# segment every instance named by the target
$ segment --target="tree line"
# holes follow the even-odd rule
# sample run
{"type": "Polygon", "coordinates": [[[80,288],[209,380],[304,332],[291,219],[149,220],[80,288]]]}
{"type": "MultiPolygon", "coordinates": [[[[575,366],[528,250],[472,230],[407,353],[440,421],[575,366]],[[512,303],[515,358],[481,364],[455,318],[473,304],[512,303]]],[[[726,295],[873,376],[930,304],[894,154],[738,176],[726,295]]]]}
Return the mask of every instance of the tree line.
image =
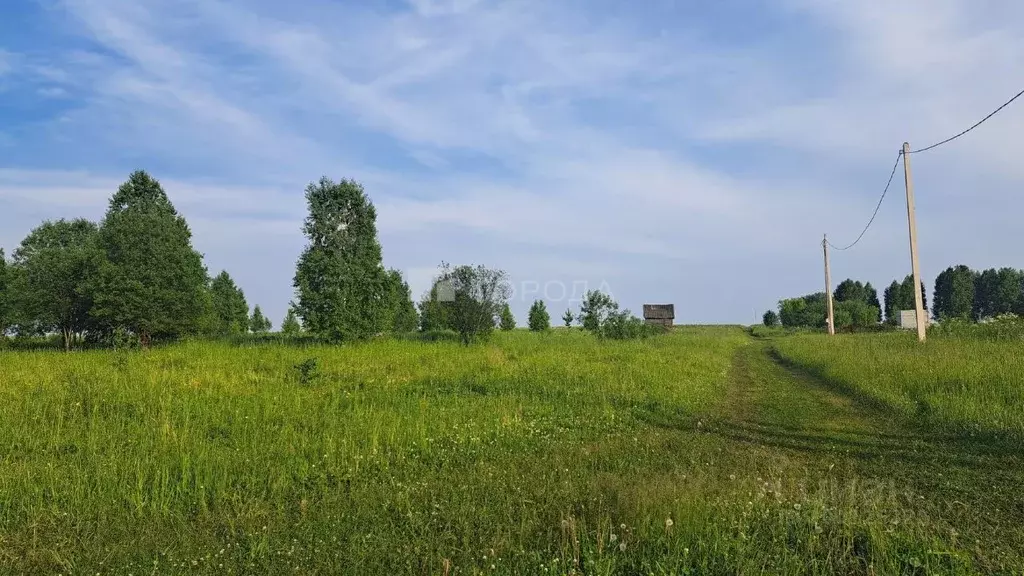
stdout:
{"type": "MultiPolygon", "coordinates": [[[[964,264],[948,268],[939,274],[934,283],[931,317],[939,321],[960,320],[977,322],[1007,314],[1024,316],[1024,271],[1011,268],[990,269],[976,272],[964,264]]],[[[848,279],[840,283],[834,291],[834,315],[837,330],[853,330],[898,325],[900,311],[915,309],[913,278],[910,274],[901,281],[894,280],[883,292],[883,299],[880,304],[876,291],[869,282],[865,283],[848,279]]],[[[768,326],[780,325],[790,328],[824,328],[826,324],[826,297],[823,291],[799,297],[780,300],[778,312],[770,310],[763,315],[763,323],[768,326]]],[[[925,285],[922,281],[920,288],[925,310],[930,311],[925,285]]]]}
{"type": "MultiPolygon", "coordinates": [[[[144,347],[153,342],[191,336],[227,336],[268,333],[274,327],[258,305],[251,311],[243,291],[225,270],[211,278],[200,253],[193,248],[191,230],[158,181],[143,171],[134,171],[113,195],[99,224],[84,219],[47,221],[31,231],[12,254],[9,262],[0,248],[0,338],[10,333],[27,338],[59,333],[67,350],[80,343],[111,345],[128,340],[144,347]]],[[[308,213],[302,228],[308,242],[297,263],[293,283],[296,294],[280,327],[283,335],[307,334],[333,342],[360,340],[387,333],[401,334],[451,332],[467,344],[490,333],[494,328],[513,329],[516,323],[508,306],[510,288],[505,271],[479,266],[441,264],[431,288],[416,305],[400,271],[384,267],[376,226],[376,211],[361,185],[351,180],[333,181],[325,177],[305,188],[308,213]]],[[[641,320],[622,310],[606,293],[589,292],[578,315],[566,310],[566,327],[574,320],[596,334],[613,338],[640,337],[649,333],[641,320]]],[[[530,306],[529,329],[542,332],[550,328],[550,317],[542,300],[530,306]]]]}
{"type": "Polygon", "coordinates": [[[144,346],[155,340],[190,335],[220,335],[268,332],[273,326],[257,305],[251,314],[246,298],[226,271],[210,278],[201,255],[191,245],[191,232],[184,218],[177,212],[161,185],[144,171],[136,171],[114,192],[102,221],[96,224],[85,219],[46,221],[31,231],[13,252],[9,263],[0,249],[0,336],[11,333],[24,338],[59,333],[67,350],[79,342],[111,343],[119,333],[130,334],[144,346]]]}

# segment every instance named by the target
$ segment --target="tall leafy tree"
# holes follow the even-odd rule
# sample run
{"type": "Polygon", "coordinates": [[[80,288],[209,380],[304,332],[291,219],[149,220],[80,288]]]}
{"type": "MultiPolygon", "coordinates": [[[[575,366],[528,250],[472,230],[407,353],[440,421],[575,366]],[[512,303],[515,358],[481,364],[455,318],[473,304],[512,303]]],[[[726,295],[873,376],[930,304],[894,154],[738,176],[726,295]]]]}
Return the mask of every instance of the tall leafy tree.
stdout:
{"type": "Polygon", "coordinates": [[[398,270],[391,269],[387,271],[386,280],[386,292],[387,302],[385,328],[396,333],[408,333],[416,330],[419,320],[415,305],[412,300],[410,288],[398,270]]]}
{"type": "Polygon", "coordinates": [[[510,331],[515,329],[516,323],[514,316],[507,302],[502,309],[500,317],[500,328],[504,331],[510,331]]]}
{"type": "Polygon", "coordinates": [[[302,326],[295,311],[294,306],[290,306],[287,312],[286,316],[282,322],[281,329],[282,334],[289,336],[295,336],[301,334],[303,330],[302,326]]]}
{"type": "Polygon", "coordinates": [[[986,270],[976,276],[975,285],[974,318],[979,319],[1020,311],[1022,302],[1022,290],[1024,290],[1024,272],[1011,268],[1002,268],[998,270],[994,269],[986,270]]]}
{"type": "Polygon", "coordinates": [[[764,313],[762,317],[763,325],[767,327],[775,327],[779,325],[780,321],[778,314],[773,310],[769,310],[764,313]]]}
{"type": "Polygon", "coordinates": [[[58,332],[62,335],[66,351],[70,349],[73,341],[88,329],[90,322],[89,311],[92,306],[92,298],[87,287],[97,256],[97,226],[91,222],[81,219],[72,221],[45,222],[30,232],[13,255],[13,265],[17,273],[11,289],[19,324],[32,327],[37,332],[58,332]]]}
{"type": "Polygon", "coordinates": [[[95,282],[91,286],[94,299],[91,315],[110,328],[120,327],[129,330],[138,336],[145,347],[153,337],[173,337],[197,331],[204,312],[207,275],[201,256],[191,245],[191,232],[184,218],[178,214],[158,181],[143,171],[136,171],[114,194],[98,233],[98,245],[104,256],[100,262],[95,282]]]}
{"type": "Polygon", "coordinates": [[[859,281],[855,281],[851,279],[846,279],[839,284],[835,290],[834,297],[836,302],[854,301],[867,302],[867,296],[865,290],[865,286],[859,281]]]}
{"type": "MultiPolygon", "coordinates": [[[[900,310],[914,310],[916,306],[914,291],[914,282],[912,274],[908,274],[904,279],[900,285],[900,310]]],[[[929,308],[926,290],[923,280],[918,287],[921,293],[922,302],[922,306],[927,313],[929,308]]]]}
{"type": "Polygon", "coordinates": [[[975,310],[975,287],[976,273],[963,264],[948,268],[938,275],[936,279],[934,295],[934,314],[937,319],[971,319],[975,310]]]}
{"type": "Polygon", "coordinates": [[[996,288],[994,301],[995,305],[993,312],[997,315],[1018,312],[1024,302],[1024,271],[1005,267],[998,270],[998,282],[996,288]]]}
{"type": "Polygon", "coordinates": [[[898,324],[901,299],[901,286],[899,282],[895,280],[884,290],[884,309],[885,321],[889,324],[893,325],[898,324]]]}
{"type": "Polygon", "coordinates": [[[999,279],[999,272],[994,268],[983,271],[975,277],[975,296],[972,314],[975,319],[981,319],[994,316],[997,308],[996,295],[998,291],[999,279]]]}
{"type": "Polygon", "coordinates": [[[0,338],[4,337],[10,323],[9,314],[9,301],[10,299],[8,285],[8,268],[4,250],[0,247],[0,338]]]}
{"type": "MultiPolygon", "coordinates": [[[[993,268],[975,274],[974,291],[974,300],[972,312],[974,319],[979,320],[1009,313],[1020,313],[1024,307],[1024,271],[1005,267],[997,270],[993,268]]],[[[948,278],[944,278],[944,282],[948,282],[948,278]]],[[[939,283],[937,278],[937,288],[939,283]]]]}
{"type": "Polygon", "coordinates": [[[868,306],[872,307],[879,312],[877,312],[875,322],[877,323],[882,321],[882,304],[880,303],[877,290],[872,286],[870,282],[864,284],[865,302],[868,306]]]}
{"type": "MultiPolygon", "coordinates": [[[[885,321],[889,324],[894,325],[898,324],[901,310],[914,310],[916,306],[913,289],[913,275],[907,275],[902,282],[894,281],[884,290],[884,301],[885,321]]],[[[923,306],[927,313],[928,307],[928,301],[925,287],[923,281],[919,287],[921,294],[923,306]]],[[[873,305],[873,302],[868,302],[873,305]]]]}
{"type": "Polygon", "coordinates": [[[248,332],[250,327],[249,308],[243,292],[235,283],[226,271],[222,271],[218,276],[213,279],[210,286],[215,322],[214,331],[220,335],[228,335],[248,332]]]}
{"type": "Polygon", "coordinates": [[[306,329],[320,336],[336,340],[365,339],[380,331],[388,320],[387,276],[382,265],[381,247],[377,237],[375,209],[360,184],[350,180],[343,180],[337,183],[325,177],[306,188],[306,197],[309,213],[304,226],[304,232],[309,242],[298,262],[294,283],[298,298],[296,307],[306,329]]]}
{"type": "Polygon", "coordinates": [[[262,334],[271,331],[273,327],[271,322],[263,313],[260,306],[256,304],[249,322],[249,330],[256,334],[262,334]]]}
{"type": "Polygon", "coordinates": [[[545,304],[542,300],[535,300],[530,309],[528,319],[529,327],[531,331],[545,331],[550,329],[550,317],[545,304]]]}

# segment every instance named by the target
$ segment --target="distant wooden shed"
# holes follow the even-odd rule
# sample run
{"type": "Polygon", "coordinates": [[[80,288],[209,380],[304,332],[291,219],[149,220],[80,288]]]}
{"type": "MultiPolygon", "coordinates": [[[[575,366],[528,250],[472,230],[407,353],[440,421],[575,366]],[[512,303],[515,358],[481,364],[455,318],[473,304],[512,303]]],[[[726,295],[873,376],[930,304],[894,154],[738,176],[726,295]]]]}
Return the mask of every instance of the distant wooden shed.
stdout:
{"type": "Polygon", "coordinates": [[[662,326],[666,328],[671,328],[674,323],[674,304],[644,304],[643,309],[645,324],[662,326]]]}

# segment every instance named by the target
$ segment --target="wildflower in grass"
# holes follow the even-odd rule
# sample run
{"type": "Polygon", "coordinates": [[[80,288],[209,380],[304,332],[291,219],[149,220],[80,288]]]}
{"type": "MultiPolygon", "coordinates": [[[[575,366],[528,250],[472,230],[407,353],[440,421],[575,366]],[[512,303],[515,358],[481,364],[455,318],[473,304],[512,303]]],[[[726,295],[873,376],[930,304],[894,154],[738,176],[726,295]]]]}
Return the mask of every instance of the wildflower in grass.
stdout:
{"type": "Polygon", "coordinates": [[[674,524],[673,520],[671,518],[667,518],[669,519],[666,519],[665,524],[666,528],[671,528],[674,524]]]}
{"type": "Polygon", "coordinates": [[[795,510],[800,511],[802,507],[800,503],[795,503],[793,506],[795,510]]]}
{"type": "Polygon", "coordinates": [[[610,540],[610,542],[615,543],[618,539],[617,535],[613,533],[611,533],[609,538],[610,540]]]}
{"type": "Polygon", "coordinates": [[[626,544],[627,543],[624,542],[620,543],[619,548],[621,552],[625,552],[627,548],[626,544]]]}

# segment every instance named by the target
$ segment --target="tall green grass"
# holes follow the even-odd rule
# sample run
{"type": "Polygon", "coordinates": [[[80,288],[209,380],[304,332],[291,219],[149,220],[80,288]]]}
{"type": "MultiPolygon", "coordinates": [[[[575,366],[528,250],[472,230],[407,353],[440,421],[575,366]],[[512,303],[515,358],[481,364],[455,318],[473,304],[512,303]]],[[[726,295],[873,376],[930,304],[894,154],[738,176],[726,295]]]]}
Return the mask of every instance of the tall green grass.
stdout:
{"type": "Polygon", "coordinates": [[[833,338],[822,335],[797,336],[777,339],[773,345],[781,357],[863,398],[881,405],[915,421],[962,431],[992,433],[1024,438],[1024,358],[1021,342],[963,338],[931,338],[922,345],[909,333],[882,333],[859,335],[839,335],[833,338]]]}
{"type": "Polygon", "coordinates": [[[346,347],[189,343],[142,352],[6,352],[0,358],[0,570],[12,574],[523,574],[892,573],[914,566],[969,573],[970,558],[957,552],[903,494],[887,483],[810,476],[804,463],[780,469],[789,457],[770,457],[706,431],[708,421],[728,411],[732,358],[750,342],[741,329],[685,329],[645,341],[601,342],[579,331],[498,334],[486,345],[384,341],[346,347]]]}

